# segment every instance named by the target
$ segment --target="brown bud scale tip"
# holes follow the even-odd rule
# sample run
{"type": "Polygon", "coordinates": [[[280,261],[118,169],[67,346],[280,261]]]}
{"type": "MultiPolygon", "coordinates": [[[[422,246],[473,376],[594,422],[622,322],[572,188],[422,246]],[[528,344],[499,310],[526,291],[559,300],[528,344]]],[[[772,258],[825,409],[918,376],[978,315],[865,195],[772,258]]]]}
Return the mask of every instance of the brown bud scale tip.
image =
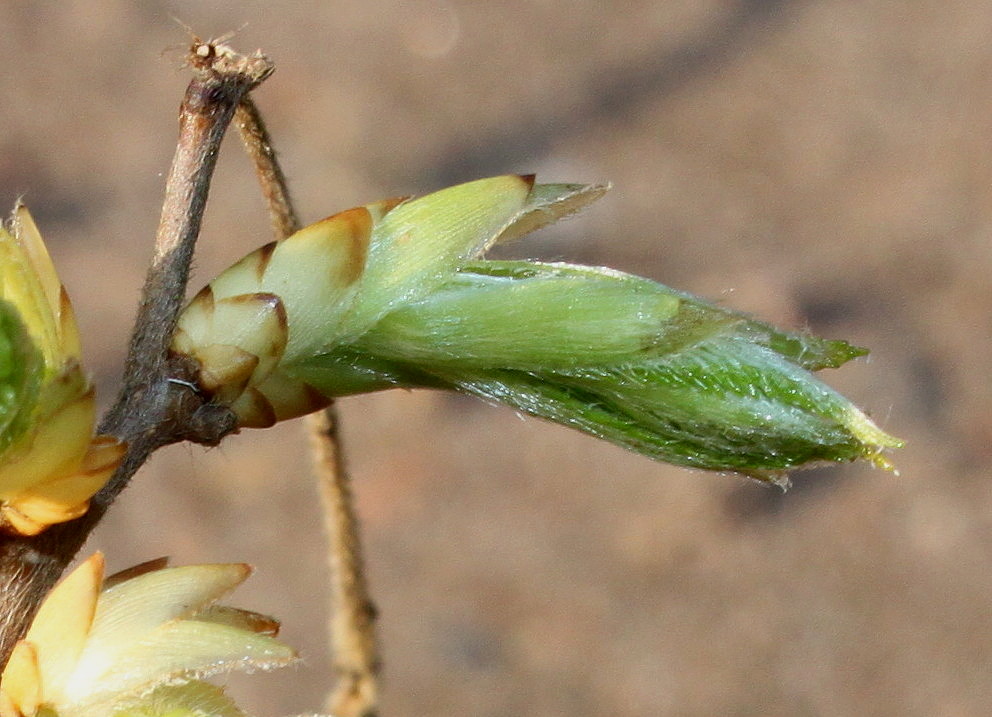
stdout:
{"type": "Polygon", "coordinates": [[[320,223],[340,222],[345,225],[346,236],[349,243],[347,250],[347,257],[338,267],[332,267],[332,272],[338,274],[330,276],[331,282],[346,285],[354,283],[362,274],[364,270],[373,223],[373,219],[369,211],[364,207],[359,207],[336,214],[320,223]]]}
{"type": "Polygon", "coordinates": [[[273,241],[261,247],[250,255],[251,260],[255,262],[254,269],[254,273],[258,281],[261,282],[266,269],[279,242],[273,241]]]}

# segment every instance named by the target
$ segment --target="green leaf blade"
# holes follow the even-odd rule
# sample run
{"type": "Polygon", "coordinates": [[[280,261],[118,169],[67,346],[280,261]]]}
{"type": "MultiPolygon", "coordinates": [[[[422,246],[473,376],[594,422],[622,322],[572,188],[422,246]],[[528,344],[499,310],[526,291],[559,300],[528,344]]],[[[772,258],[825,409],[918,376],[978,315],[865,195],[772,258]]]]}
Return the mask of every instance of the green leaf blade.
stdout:
{"type": "Polygon", "coordinates": [[[17,309],[7,301],[0,300],[0,459],[32,426],[32,419],[39,401],[44,372],[44,360],[41,352],[34,343],[20,319],[17,309]]]}
{"type": "Polygon", "coordinates": [[[717,367],[714,355],[702,361],[698,355],[679,363],[585,372],[581,375],[535,374],[517,371],[469,372],[448,371],[436,373],[456,389],[586,432],[657,460],[700,469],[741,472],[764,480],[779,481],[782,471],[814,463],[875,459],[882,449],[902,444],[880,431],[848,401],[810,375],[797,380],[793,365],[764,355],[760,365],[741,364],[737,355],[734,367],[717,367]],[[709,366],[710,376],[684,372],[688,363],[709,366]],[[747,385],[745,375],[761,373],[761,386],[747,385]]]}
{"type": "Polygon", "coordinates": [[[628,361],[633,356],[654,351],[666,332],[666,324],[678,314],[680,299],[641,281],[629,281],[615,276],[533,276],[512,278],[463,273],[454,281],[421,302],[401,308],[385,316],[357,345],[374,356],[429,365],[453,363],[488,368],[542,369],[628,361]]]}

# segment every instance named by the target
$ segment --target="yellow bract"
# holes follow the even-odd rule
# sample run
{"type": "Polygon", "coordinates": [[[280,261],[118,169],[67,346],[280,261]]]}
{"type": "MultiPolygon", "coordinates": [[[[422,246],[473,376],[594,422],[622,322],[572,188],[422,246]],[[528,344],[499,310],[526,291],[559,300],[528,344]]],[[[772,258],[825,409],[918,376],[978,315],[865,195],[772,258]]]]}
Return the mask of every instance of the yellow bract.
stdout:
{"type": "Polygon", "coordinates": [[[219,689],[201,682],[203,677],[233,670],[265,669],[287,665],[296,659],[294,651],[274,638],[279,623],[259,614],[214,604],[248,577],[251,568],[242,564],[197,565],[173,568],[164,567],[164,560],[148,563],[103,581],[103,556],[97,553],[84,562],[55,588],[42,605],[26,637],[17,644],[0,680],[0,717],[107,717],[118,715],[242,714],[219,689]],[[213,706],[209,712],[199,711],[206,702],[213,706]]]}
{"type": "Polygon", "coordinates": [[[95,411],[93,390],[80,364],[80,342],[72,308],[33,220],[24,206],[16,207],[11,223],[12,232],[0,226],[0,298],[16,313],[42,363],[40,384],[27,420],[28,426],[0,456],[0,527],[27,535],[37,534],[50,525],[83,515],[93,494],[102,487],[122,458],[125,446],[107,436],[93,438],[95,411]]]}

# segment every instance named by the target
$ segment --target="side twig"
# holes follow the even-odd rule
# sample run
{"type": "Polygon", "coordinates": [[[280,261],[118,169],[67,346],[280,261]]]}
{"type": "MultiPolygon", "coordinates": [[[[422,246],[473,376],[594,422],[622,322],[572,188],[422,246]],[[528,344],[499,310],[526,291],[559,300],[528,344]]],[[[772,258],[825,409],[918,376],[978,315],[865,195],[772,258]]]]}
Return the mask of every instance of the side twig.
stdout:
{"type": "MultiPolygon", "coordinates": [[[[374,626],[376,612],[370,596],[362,559],[360,534],[347,472],[340,443],[337,413],[333,405],[305,419],[321,496],[330,552],[332,595],[330,627],[334,669],[337,676],[335,687],[328,700],[328,708],[339,717],[372,717],[377,713],[378,699],[377,681],[380,663],[374,626]]],[[[246,96],[238,107],[235,121],[247,151],[252,159],[269,208],[270,219],[277,239],[283,239],[299,229],[300,224],[289,194],[288,184],[276,157],[272,141],[259,111],[250,97],[246,96]]]]}
{"type": "Polygon", "coordinates": [[[339,717],[375,717],[378,711],[378,676],[381,664],[375,634],[376,608],[371,600],[364,567],[356,513],[338,434],[338,425],[332,412],[327,410],[308,417],[307,424],[329,538],[332,585],[332,610],[330,624],[334,653],[333,666],[338,679],[326,705],[330,712],[339,717]]]}
{"type": "Polygon", "coordinates": [[[288,182],[278,161],[270,134],[258,108],[250,96],[246,95],[239,104],[235,117],[235,124],[239,131],[244,146],[255,167],[257,177],[268,205],[270,219],[275,237],[279,241],[300,230],[301,225],[292,202],[288,187],[288,182]]]}
{"type": "Polygon", "coordinates": [[[119,493],[155,449],[182,439],[214,444],[235,428],[232,415],[205,404],[194,393],[169,379],[191,379],[191,368],[171,360],[168,350],[177,317],[185,295],[190,263],[221,141],[241,98],[273,72],[273,64],[259,53],[243,57],[224,45],[195,41],[187,57],[194,76],[187,89],[180,110],[178,143],[167,185],[153,259],[147,275],[126,362],[121,391],[116,402],[100,424],[99,431],[128,443],[128,451],[121,465],[104,489],[93,498],[89,512],[77,520],[54,526],[36,537],[0,536],[0,664],[5,664],[16,641],[24,634],[40,603],[119,493]]]}

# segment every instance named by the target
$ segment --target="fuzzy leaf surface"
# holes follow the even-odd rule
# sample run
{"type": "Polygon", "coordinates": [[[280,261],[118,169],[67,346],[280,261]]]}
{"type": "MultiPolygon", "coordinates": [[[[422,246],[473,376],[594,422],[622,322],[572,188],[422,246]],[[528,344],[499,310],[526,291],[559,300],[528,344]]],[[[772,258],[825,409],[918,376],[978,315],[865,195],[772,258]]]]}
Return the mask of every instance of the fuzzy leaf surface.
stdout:
{"type": "Polygon", "coordinates": [[[867,352],[848,343],[784,331],[650,280],[605,268],[529,261],[490,261],[481,256],[491,244],[514,239],[581,209],[607,191],[603,185],[533,184],[532,178],[508,176],[479,180],[406,201],[380,203],[338,214],[246,258],[214,280],[183,314],[174,348],[202,362],[202,387],[233,408],[243,426],[263,426],[317,409],[336,397],[392,388],[433,388],[464,392],[590,433],[656,459],[698,468],[737,471],[777,481],[784,470],[817,462],[867,459],[887,468],[881,451],[901,444],[809,372],[838,366],[867,352]],[[278,301],[286,319],[268,344],[251,332],[217,319],[231,300],[247,305],[278,301]]]}

